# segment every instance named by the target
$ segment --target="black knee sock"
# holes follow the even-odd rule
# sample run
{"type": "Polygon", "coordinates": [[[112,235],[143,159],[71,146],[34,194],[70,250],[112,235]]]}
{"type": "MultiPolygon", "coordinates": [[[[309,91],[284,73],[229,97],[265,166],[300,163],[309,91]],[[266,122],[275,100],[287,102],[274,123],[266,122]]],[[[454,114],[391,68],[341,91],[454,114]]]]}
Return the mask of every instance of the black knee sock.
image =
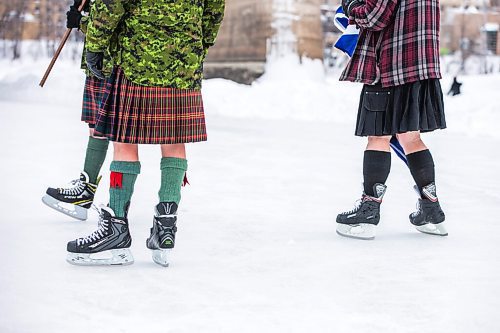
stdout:
{"type": "Polygon", "coordinates": [[[430,184],[431,183],[435,182],[435,167],[432,156],[429,149],[417,152],[407,155],[408,165],[415,182],[419,189],[420,193],[422,193],[422,188],[430,184]]]}
{"type": "Polygon", "coordinates": [[[375,193],[373,191],[373,186],[377,183],[385,184],[389,174],[391,166],[391,153],[382,151],[367,150],[364,154],[363,168],[364,184],[364,193],[370,196],[375,196],[375,193]]]}

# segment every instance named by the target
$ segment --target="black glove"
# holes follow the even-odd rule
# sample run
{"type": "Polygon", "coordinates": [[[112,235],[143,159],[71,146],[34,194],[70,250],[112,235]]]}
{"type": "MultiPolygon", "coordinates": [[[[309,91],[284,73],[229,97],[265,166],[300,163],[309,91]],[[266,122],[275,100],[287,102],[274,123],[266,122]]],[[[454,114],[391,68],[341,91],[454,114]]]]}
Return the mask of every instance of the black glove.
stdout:
{"type": "Polygon", "coordinates": [[[365,4],[363,0],[342,0],[342,7],[344,14],[348,17],[352,16],[351,15],[351,11],[353,8],[361,6],[365,4]]]}
{"type": "Polygon", "coordinates": [[[102,71],[103,67],[104,52],[96,52],[86,51],[86,61],[87,67],[92,74],[99,79],[103,80],[106,78],[105,77],[102,71]]]}
{"type": "Polygon", "coordinates": [[[66,25],[67,28],[75,29],[79,29],[80,27],[80,23],[82,16],[82,15],[74,5],[70,6],[70,10],[66,13],[67,18],[66,25]]]}
{"type": "MultiPolygon", "coordinates": [[[[91,12],[90,11],[91,0],[87,0],[84,6],[83,11],[87,13],[91,12]]],[[[77,10],[81,4],[82,0],[74,0],[74,5],[73,5],[77,10]]]]}

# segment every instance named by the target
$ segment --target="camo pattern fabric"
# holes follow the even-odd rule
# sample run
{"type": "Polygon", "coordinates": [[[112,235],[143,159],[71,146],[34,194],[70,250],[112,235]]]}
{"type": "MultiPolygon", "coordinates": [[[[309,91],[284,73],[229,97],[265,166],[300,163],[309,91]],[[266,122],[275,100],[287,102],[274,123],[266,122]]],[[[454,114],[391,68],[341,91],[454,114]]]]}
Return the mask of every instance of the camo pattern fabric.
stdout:
{"type": "MultiPolygon", "coordinates": [[[[110,48],[106,49],[104,52],[103,68],[103,72],[106,77],[110,77],[114,66],[113,58],[109,49],[116,50],[117,46],[117,34],[115,33],[110,43],[111,43],[110,48]]],[[[91,1],[90,11],[87,16],[83,16],[80,22],[80,26],[79,30],[83,33],[86,34],[88,28],[88,24],[90,20],[90,13],[94,11],[92,8],[95,2],[96,1],[91,1]]],[[[85,56],[85,43],[84,46],[84,51],[82,55],[81,65],[81,69],[85,70],[86,77],[93,76],[87,68],[85,56]]]]}
{"type": "Polygon", "coordinates": [[[147,86],[156,86],[183,89],[200,89],[203,75],[203,64],[208,48],[214,44],[224,15],[225,0],[96,0],[89,22],[86,38],[86,46],[89,51],[98,52],[108,49],[114,32],[118,32],[118,50],[114,55],[115,64],[121,67],[128,79],[137,84],[147,86]]]}

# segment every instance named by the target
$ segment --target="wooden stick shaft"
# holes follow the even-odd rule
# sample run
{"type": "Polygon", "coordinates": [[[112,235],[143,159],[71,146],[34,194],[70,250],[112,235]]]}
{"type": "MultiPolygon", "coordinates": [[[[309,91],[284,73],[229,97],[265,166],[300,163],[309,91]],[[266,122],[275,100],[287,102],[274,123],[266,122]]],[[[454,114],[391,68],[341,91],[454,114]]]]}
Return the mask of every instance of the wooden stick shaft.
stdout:
{"type": "MultiPolygon", "coordinates": [[[[53,67],[59,56],[69,37],[73,29],[69,28],[68,28],[63,36],[59,45],[47,69],[46,70],[44,75],[42,79],[39,84],[42,88],[51,72],[53,67]]],[[[88,0],[82,0],[82,1],[78,9],[79,12],[81,12],[85,6],[85,5],[88,0]]]]}

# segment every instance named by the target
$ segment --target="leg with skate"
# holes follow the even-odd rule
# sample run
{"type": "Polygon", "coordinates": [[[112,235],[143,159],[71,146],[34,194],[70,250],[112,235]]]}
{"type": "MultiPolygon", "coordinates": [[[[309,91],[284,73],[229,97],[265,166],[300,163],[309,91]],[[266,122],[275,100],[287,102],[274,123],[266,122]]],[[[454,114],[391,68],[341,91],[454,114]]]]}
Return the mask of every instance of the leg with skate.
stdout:
{"type": "Polygon", "coordinates": [[[150,230],[150,237],[146,240],[146,245],[148,249],[152,250],[152,258],[154,262],[162,266],[167,267],[169,266],[170,262],[169,263],[170,254],[175,245],[175,236],[177,229],[176,225],[177,217],[177,204],[174,202],[162,202],[157,205],[155,209],[155,215],[153,219],[153,226],[150,230]]]}
{"type": "MultiPolygon", "coordinates": [[[[410,221],[416,228],[420,232],[434,235],[447,236],[448,234],[444,224],[445,219],[445,215],[440,206],[436,191],[435,178],[435,165],[431,154],[428,149],[423,149],[407,155],[409,167],[416,184],[415,189],[419,196],[417,207],[417,211],[413,213],[409,216],[410,221]]],[[[418,148],[426,148],[418,136],[418,148]]]]}
{"type": "Polygon", "coordinates": [[[146,245],[148,249],[152,250],[152,260],[157,264],[167,268],[170,264],[171,254],[175,244],[175,238],[177,230],[177,214],[178,208],[181,198],[181,188],[185,180],[187,168],[187,161],[185,158],[185,147],[182,143],[174,145],[162,145],[162,157],[160,165],[161,175],[161,185],[158,194],[160,203],[155,208],[155,215],[153,219],[153,226],[150,230],[150,237],[146,240],[146,245]]]}
{"type": "Polygon", "coordinates": [[[376,196],[369,196],[364,193],[361,199],[356,204],[355,208],[349,211],[339,214],[336,219],[337,225],[337,233],[342,236],[347,237],[366,240],[374,239],[376,234],[375,230],[380,220],[380,205],[386,190],[386,186],[382,184],[375,184],[373,190],[376,196]]]}
{"type": "Polygon", "coordinates": [[[412,213],[409,217],[410,221],[418,231],[428,234],[442,236],[447,236],[448,234],[444,223],[445,219],[445,215],[440,206],[436,193],[436,187],[434,183],[432,183],[422,188],[423,198],[420,194],[418,187],[415,188],[420,197],[417,204],[417,211],[412,213]]]}
{"type": "Polygon", "coordinates": [[[79,220],[87,220],[87,212],[93,202],[100,178],[98,178],[96,184],[94,184],[89,181],[89,177],[86,172],[82,172],[79,179],[73,180],[67,188],[48,188],[45,196],[42,197],[42,201],[48,206],[62,213],[79,220]]]}

